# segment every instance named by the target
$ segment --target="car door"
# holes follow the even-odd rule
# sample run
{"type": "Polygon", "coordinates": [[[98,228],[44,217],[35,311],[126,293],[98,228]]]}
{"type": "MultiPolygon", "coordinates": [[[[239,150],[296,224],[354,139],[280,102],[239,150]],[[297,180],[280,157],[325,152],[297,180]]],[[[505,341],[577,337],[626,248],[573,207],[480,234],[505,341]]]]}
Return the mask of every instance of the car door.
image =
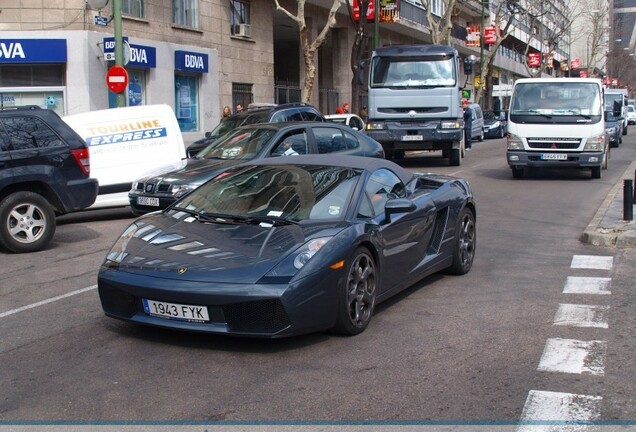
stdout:
{"type": "Polygon", "coordinates": [[[11,159],[9,151],[9,144],[8,137],[6,133],[2,124],[2,118],[0,118],[0,191],[8,184],[12,183],[13,173],[13,169],[11,163],[11,159]]]}
{"type": "Polygon", "coordinates": [[[425,210],[412,213],[393,214],[390,223],[385,222],[384,206],[390,198],[406,198],[406,188],[397,175],[388,169],[380,168],[372,173],[366,181],[363,196],[357,210],[357,218],[372,219],[378,228],[376,238],[380,248],[383,292],[404,288],[405,283],[410,284],[412,280],[417,279],[417,275],[420,271],[420,265],[425,261],[427,252],[427,244],[426,240],[427,226],[433,223],[435,210],[432,200],[425,210]]]}

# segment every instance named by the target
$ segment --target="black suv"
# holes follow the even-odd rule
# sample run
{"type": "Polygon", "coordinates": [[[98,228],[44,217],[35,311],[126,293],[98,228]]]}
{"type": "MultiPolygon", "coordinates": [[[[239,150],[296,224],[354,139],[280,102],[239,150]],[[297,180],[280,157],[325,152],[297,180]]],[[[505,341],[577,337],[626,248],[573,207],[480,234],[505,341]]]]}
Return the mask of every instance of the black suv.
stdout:
{"type": "Polygon", "coordinates": [[[234,114],[224,119],[216,126],[214,130],[205,133],[205,137],[192,143],[186,150],[188,157],[192,158],[201,150],[224,134],[240,126],[258,123],[272,123],[296,121],[326,121],[321,112],[313,106],[305,103],[288,103],[279,105],[273,104],[250,104],[247,110],[240,113],[234,114]]]}
{"type": "Polygon", "coordinates": [[[0,109],[0,246],[12,252],[30,252],[43,249],[53,237],[56,227],[56,215],[83,209],[94,203],[98,190],[97,180],[89,178],[90,162],[89,151],[85,141],[53,111],[33,106],[0,109]]]}

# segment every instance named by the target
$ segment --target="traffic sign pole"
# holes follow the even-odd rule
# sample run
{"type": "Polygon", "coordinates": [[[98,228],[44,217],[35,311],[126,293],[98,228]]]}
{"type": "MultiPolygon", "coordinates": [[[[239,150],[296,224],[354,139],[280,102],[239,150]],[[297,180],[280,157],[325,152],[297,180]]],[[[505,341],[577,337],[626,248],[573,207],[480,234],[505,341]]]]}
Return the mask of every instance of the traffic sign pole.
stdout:
{"type": "MultiPolygon", "coordinates": [[[[118,66],[123,67],[124,63],[123,49],[122,24],[121,0],[113,0],[112,4],[113,12],[114,41],[115,45],[115,65],[118,66]]],[[[126,106],[126,97],[125,92],[118,92],[116,96],[117,107],[122,107],[126,106]]]]}

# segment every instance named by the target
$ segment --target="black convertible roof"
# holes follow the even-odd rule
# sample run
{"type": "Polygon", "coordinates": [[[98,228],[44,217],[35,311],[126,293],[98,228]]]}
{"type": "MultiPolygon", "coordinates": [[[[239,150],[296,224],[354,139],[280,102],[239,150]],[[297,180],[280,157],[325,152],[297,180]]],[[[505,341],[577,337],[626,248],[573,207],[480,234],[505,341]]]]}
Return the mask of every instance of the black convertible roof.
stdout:
{"type": "Polygon", "coordinates": [[[358,156],[350,156],[330,154],[326,155],[303,155],[262,159],[250,161],[242,164],[240,166],[257,165],[300,165],[323,166],[328,166],[350,168],[365,170],[372,172],[381,168],[385,168],[392,171],[406,184],[413,178],[414,174],[408,171],[399,165],[386,159],[358,156]]]}

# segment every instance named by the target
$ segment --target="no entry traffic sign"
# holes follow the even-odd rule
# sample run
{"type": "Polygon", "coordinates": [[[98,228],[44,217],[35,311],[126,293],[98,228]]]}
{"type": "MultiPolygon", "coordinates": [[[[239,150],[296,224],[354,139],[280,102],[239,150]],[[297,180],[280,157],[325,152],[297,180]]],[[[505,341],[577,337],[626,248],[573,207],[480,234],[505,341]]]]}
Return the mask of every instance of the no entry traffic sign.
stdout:
{"type": "Polygon", "coordinates": [[[120,93],[124,92],[128,84],[128,73],[124,67],[115,65],[110,68],[107,73],[106,78],[106,82],[108,87],[112,92],[116,93],[120,93]]]}

